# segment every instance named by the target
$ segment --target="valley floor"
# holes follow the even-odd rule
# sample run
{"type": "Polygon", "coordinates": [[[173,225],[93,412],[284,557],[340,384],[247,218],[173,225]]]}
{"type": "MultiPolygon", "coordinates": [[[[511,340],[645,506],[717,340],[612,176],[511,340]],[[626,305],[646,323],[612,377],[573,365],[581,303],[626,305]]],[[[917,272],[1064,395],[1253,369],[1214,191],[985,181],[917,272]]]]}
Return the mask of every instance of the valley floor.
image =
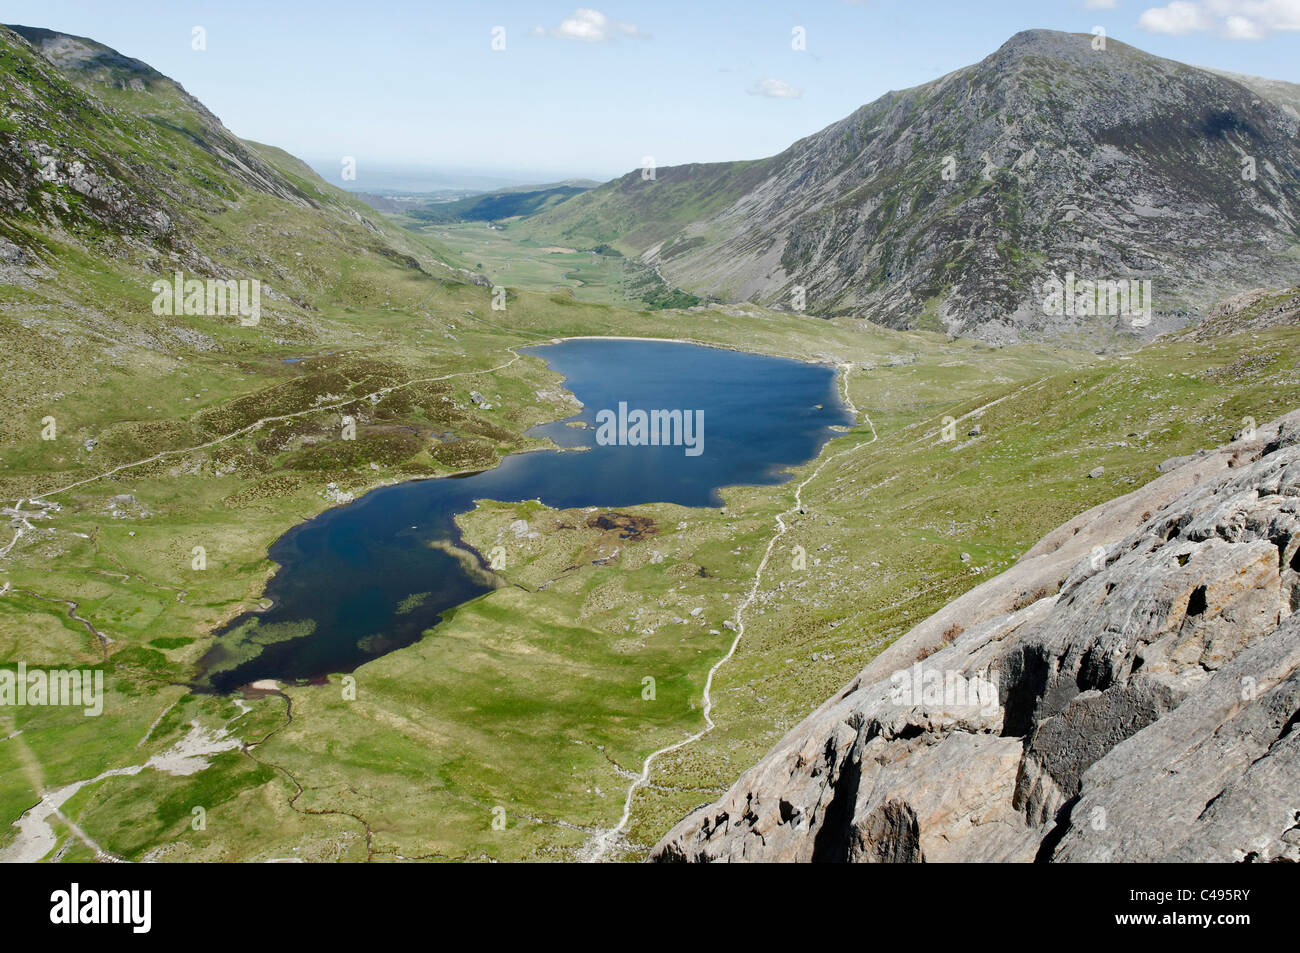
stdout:
{"type": "Polygon", "coordinates": [[[731,306],[635,313],[523,288],[497,313],[485,288],[404,289],[389,285],[387,307],[323,312],[316,337],[232,360],[227,350],[180,363],[133,350],[128,360],[160,362],[147,393],[88,357],[103,345],[86,338],[84,366],[34,360],[43,343],[24,336],[39,308],[14,301],[0,329],[25,361],[7,366],[6,399],[24,432],[5,434],[0,475],[12,528],[0,544],[0,659],[39,667],[100,666],[109,692],[102,718],[54,707],[0,709],[0,849],[29,855],[38,842],[56,859],[337,860],[637,858],[691,808],[714,798],[786,731],[901,633],[961,592],[1008,566],[1043,533],[1077,512],[1149,479],[1162,459],[1223,441],[1249,416],[1261,421],[1300,404],[1295,329],[1155,346],[1110,360],[1028,346],[1009,348],[731,306]],[[660,529],[642,540],[587,526],[586,514],[486,501],[460,521],[468,542],[485,554],[523,517],[535,531],[500,572],[505,585],[453,612],[421,641],[321,685],[271,686],[234,698],[197,693],[187,687],[218,623],[257,605],[270,572],[267,546],[298,521],[383,483],[480,467],[538,443],[522,436],[528,426],[572,412],[560,379],[518,346],[578,334],[681,339],[835,364],[860,421],[780,486],[729,488],[720,510],[653,504],[628,509],[660,529]],[[65,436],[53,442],[31,441],[29,424],[52,406],[65,436]],[[179,765],[168,755],[196,734],[216,740],[179,765]],[[336,439],[343,412],[358,420],[358,441],[336,439]],[[462,439],[427,443],[447,431],[462,439]]]}

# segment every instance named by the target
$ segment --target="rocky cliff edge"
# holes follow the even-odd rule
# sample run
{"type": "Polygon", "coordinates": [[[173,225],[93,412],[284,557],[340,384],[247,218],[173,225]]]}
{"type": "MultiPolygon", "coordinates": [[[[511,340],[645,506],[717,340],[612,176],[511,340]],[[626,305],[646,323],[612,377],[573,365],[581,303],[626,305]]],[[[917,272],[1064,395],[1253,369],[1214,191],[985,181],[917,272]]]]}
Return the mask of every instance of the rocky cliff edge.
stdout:
{"type": "Polygon", "coordinates": [[[1300,529],[1300,414],[1298,410],[1219,449],[1165,464],[1163,474],[1141,489],[1088,511],[1043,538],[1010,570],[970,591],[902,637],[787,736],[715,803],[698,809],[672,829],[651,852],[655,861],[1300,861],[1300,529]]]}

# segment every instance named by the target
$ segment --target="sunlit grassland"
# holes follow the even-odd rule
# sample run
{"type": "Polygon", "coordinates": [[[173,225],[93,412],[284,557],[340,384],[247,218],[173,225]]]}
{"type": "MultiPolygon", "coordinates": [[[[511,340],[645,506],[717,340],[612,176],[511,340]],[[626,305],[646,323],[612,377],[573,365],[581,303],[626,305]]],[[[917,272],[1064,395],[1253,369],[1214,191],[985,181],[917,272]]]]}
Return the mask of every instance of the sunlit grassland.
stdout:
{"type": "MultiPolygon", "coordinates": [[[[266,550],[286,530],[326,508],[328,484],[353,494],[396,480],[443,475],[542,445],[523,431],[570,411],[547,396],[561,380],[536,356],[513,357],[518,347],[570,335],[660,336],[848,366],[848,395],[871,420],[831,442],[821,457],[859,446],[822,470],[769,564],[738,653],[714,681],[716,732],[662,761],[634,804],[633,857],[689,809],[716,793],[891,640],[951,598],[1002,568],[1061,520],[1149,479],[1162,458],[1224,441],[1247,415],[1262,421],[1297,404],[1294,332],[1155,346],[1127,358],[1101,358],[1032,346],[1006,347],[734,306],[648,313],[533,289],[545,272],[514,285],[505,311],[492,310],[490,291],[363,250],[364,229],[322,243],[304,214],[250,204],[210,223],[233,243],[253,228],[260,261],[248,266],[279,291],[253,329],[219,318],[156,316],[149,310],[151,271],[59,248],[60,281],[1,286],[5,415],[0,430],[0,486],[11,504],[166,450],[164,458],[47,497],[63,507],[0,562],[0,662],[105,666],[110,695],[100,719],[54,708],[4,712],[0,726],[0,846],[40,791],[142,763],[183,737],[191,721],[230,731],[252,747],[216,756],[206,771],[180,778],[150,769],[84,787],[64,813],[106,851],[139,860],[156,847],[174,859],[567,858],[597,830],[616,821],[628,783],[648,752],[700,730],[704,676],[733,638],[725,623],[745,597],[778,515],[792,504],[791,485],[727,489],[725,510],[646,504],[625,511],[654,521],[655,534],[631,540],[587,526],[591,513],[489,501],[462,519],[467,540],[482,552],[505,545],[504,586],[456,610],[419,642],[362,666],[350,701],[341,679],[236,703],[185,690],[217,624],[257,605],[273,567],[266,550]],[[358,442],[344,447],[340,438],[341,399],[358,421],[358,442]],[[940,443],[941,421],[992,404],[940,443]],[[204,334],[218,349],[178,344],[172,326],[204,334]],[[541,535],[519,543],[508,526],[522,517],[541,535]],[[105,650],[63,602],[113,640],[105,650]],[[38,439],[45,414],[58,418],[57,440],[38,439]],[[297,416],[221,439],[267,415],[297,416]],[[790,546],[806,548],[809,568],[793,570],[790,546]],[[206,829],[191,826],[192,807],[206,808],[206,829]],[[485,394],[493,409],[474,407],[469,391],[485,394]],[[201,545],[207,568],[192,567],[201,545]]],[[[59,827],[66,860],[90,855],[74,833],[59,827]]]]}
{"type": "MultiPolygon", "coordinates": [[[[559,380],[537,356],[522,357],[503,370],[454,378],[418,400],[402,401],[420,379],[496,367],[512,359],[512,348],[568,335],[603,334],[673,337],[834,363],[957,362],[983,352],[977,345],[739,308],[647,314],[588,304],[565,295],[513,292],[505,312],[491,310],[489,291],[347,257],[310,278],[334,289],[306,311],[278,302],[257,329],[211,319],[183,320],[222,343],[221,351],[171,353],[140,340],[106,353],[79,315],[57,319],[62,345],[22,339],[22,318],[4,323],[31,356],[69,355],[65,367],[39,358],[11,368],[29,384],[7,390],[24,425],[5,441],[6,486],[14,498],[42,493],[161,451],[179,451],[50,497],[64,509],[16,548],[3,577],[15,588],[2,605],[22,635],[3,646],[7,660],[90,665],[106,653],[58,599],[77,602],[77,613],[113,640],[107,649],[111,695],[95,744],[77,741],[64,757],[24,747],[30,731],[1,743],[2,754],[40,767],[4,792],[11,821],[45,789],[141,762],[183,732],[148,726],[191,676],[216,624],[257,604],[272,566],[265,553],[275,537],[322,509],[327,482],[356,494],[382,482],[454,471],[427,448],[408,458],[303,470],[292,465],[307,449],[338,447],[339,410],[311,411],[315,398],[359,396],[393,386],[377,406],[360,402],[361,438],[392,423],[472,438],[486,431],[492,456],[537,445],[523,430],[568,411],[536,394],[559,380]],[[186,451],[266,415],[306,412],[199,451],[186,451]],[[60,435],[54,442],[33,439],[54,388],[60,435]],[[470,389],[487,394],[493,410],[472,408],[470,389]],[[205,551],[206,569],[192,568],[197,545],[205,551]]],[[[184,695],[210,725],[223,724],[246,741],[271,736],[242,756],[219,755],[211,785],[150,770],[89,785],[68,804],[69,815],[104,849],[133,859],[162,844],[173,857],[247,859],[282,856],[298,843],[319,859],[366,857],[363,832],[370,825],[373,856],[560,856],[617,815],[621,786],[648,746],[694,729],[704,674],[728,641],[723,625],[770,527],[768,517],[649,507],[665,526],[688,522],[672,561],[652,563],[643,555],[669,536],[631,545],[619,564],[590,574],[580,567],[543,598],[509,587],[462,608],[421,642],[362,667],[357,701],[344,701],[338,686],[291,688],[293,721],[278,695],[252,700],[255,715],[237,716],[217,698],[184,695]],[[627,629],[626,610],[644,602],[650,617],[675,618],[647,638],[627,629]],[[208,827],[194,831],[176,799],[207,798],[208,827]],[[646,676],[656,679],[655,701],[641,699],[646,676]],[[495,807],[506,811],[506,831],[491,827],[495,807]],[[621,577],[639,559],[635,578],[621,577]]],[[[114,321],[155,336],[170,322],[149,312],[146,275],[103,274],[89,262],[56,291],[79,299],[90,282],[114,321]]],[[[906,415],[942,392],[982,384],[978,373],[937,370],[936,394],[879,391],[881,406],[906,415]]],[[[1011,378],[1060,361],[1045,351],[987,352],[1011,378]]],[[[86,727],[81,715],[48,710],[22,714],[52,739],[86,727]]],[[[849,378],[854,401],[871,400],[873,373],[849,378]]],[[[293,234],[267,251],[277,260],[296,258],[293,234]]]]}
{"type": "MultiPolygon", "coordinates": [[[[568,289],[581,301],[637,308],[637,302],[628,299],[624,291],[623,259],[519,237],[514,231],[490,227],[485,223],[468,223],[425,225],[414,221],[413,226],[421,235],[449,250],[457,264],[470,270],[483,273],[495,284],[529,290],[544,291],[568,289]]],[[[399,216],[396,220],[407,221],[399,216]]]]}
{"type": "MultiPolygon", "coordinates": [[[[828,453],[861,446],[827,468],[805,493],[808,515],[787,517],[794,527],[771,560],[740,651],[715,682],[717,732],[666,759],[637,801],[631,838],[643,848],[692,807],[715,793],[891,640],[959,593],[1004,568],[1046,531],[1085,508],[1146,481],[1164,457],[1222,441],[1251,411],[1260,421],[1293,405],[1300,394],[1293,353],[1294,333],[1220,342],[1214,351],[1161,346],[1134,358],[1007,383],[980,397],[953,400],[941,409],[956,417],[1000,400],[964,423],[954,444],[938,441],[939,412],[885,429],[875,444],[864,426],[828,446],[828,453]],[[1245,385],[1215,370],[1257,353],[1277,356],[1273,366],[1245,385]],[[795,571],[791,557],[795,543],[807,549],[809,569],[795,571]],[[976,421],[983,435],[965,436],[976,421]]],[[[513,583],[463,608],[419,645],[366,666],[357,675],[372,704],[390,714],[386,730],[367,725],[351,742],[359,747],[391,733],[410,740],[436,726],[455,735],[455,778],[429,764],[445,786],[412,783],[438,817],[455,817],[451,828],[392,828],[395,849],[455,855],[458,848],[504,858],[554,856],[582,840],[569,826],[606,826],[642,757],[702,727],[699,705],[705,673],[731,641],[720,623],[735,611],[790,493],[788,488],[734,488],[726,493],[726,512],[657,506],[631,507],[626,512],[651,518],[662,533],[633,543],[591,536],[584,511],[550,512],[531,504],[486,504],[463,520],[468,540],[484,550],[503,543],[511,553],[502,574],[513,583]],[[513,544],[508,524],[522,517],[540,534],[537,541],[513,544]],[[396,673],[408,664],[433,679],[422,693],[396,673]],[[504,808],[510,820],[504,832],[491,829],[491,808],[504,808]],[[646,676],[657,679],[655,700],[643,697],[646,676]]],[[[904,389],[882,368],[874,376],[882,394],[904,389]]],[[[325,693],[309,696],[344,709],[325,693]]],[[[290,738],[277,740],[292,759],[290,738]]],[[[341,720],[336,741],[350,734],[341,720]]]]}

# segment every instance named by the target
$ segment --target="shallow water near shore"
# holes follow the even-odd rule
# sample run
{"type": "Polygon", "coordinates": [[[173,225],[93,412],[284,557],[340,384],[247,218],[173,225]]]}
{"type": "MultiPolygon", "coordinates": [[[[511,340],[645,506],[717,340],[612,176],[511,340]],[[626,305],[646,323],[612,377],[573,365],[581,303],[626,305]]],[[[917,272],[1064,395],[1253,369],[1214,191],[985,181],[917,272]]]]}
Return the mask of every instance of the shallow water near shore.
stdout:
{"type": "Polygon", "coordinates": [[[774,484],[789,478],[785,470],[813,458],[833,435],[832,426],[853,423],[840,400],[832,367],[684,343],[609,339],[577,339],[522,349],[547,361],[584,406],[578,415],[531,430],[577,452],[542,451],[510,455],[493,469],[465,476],[412,481],[380,488],[293,528],[271,546],[268,556],[281,567],[266,587],[271,609],[242,614],[217,632],[218,639],[201,663],[198,688],[227,692],[262,678],[298,682],[349,671],[382,654],[413,643],[447,611],[495,588],[491,573],[477,555],[467,550],[453,519],[483,498],[504,501],[539,500],[550,507],[620,507],[659,501],[691,506],[720,506],[719,487],[774,484]],[[598,412],[616,411],[622,402],[630,409],[702,412],[703,430],[699,455],[688,455],[684,446],[597,445],[598,412]]]}

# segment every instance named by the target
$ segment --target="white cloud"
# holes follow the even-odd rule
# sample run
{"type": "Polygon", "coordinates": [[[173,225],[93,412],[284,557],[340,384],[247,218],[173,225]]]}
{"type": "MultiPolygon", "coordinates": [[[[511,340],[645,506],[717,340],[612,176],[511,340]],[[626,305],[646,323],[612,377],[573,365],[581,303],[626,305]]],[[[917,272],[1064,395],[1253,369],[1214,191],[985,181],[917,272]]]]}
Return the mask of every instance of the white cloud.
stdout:
{"type": "Polygon", "coordinates": [[[801,98],[803,94],[803,89],[793,87],[786,83],[775,79],[768,78],[762,80],[750,87],[748,91],[751,95],[759,95],[770,98],[793,99],[801,98]]]}
{"type": "Polygon", "coordinates": [[[1224,34],[1230,38],[1253,40],[1263,38],[1266,34],[1264,30],[1260,25],[1246,17],[1233,15],[1226,18],[1224,22],[1224,34]]]}
{"type": "Polygon", "coordinates": [[[1181,0],[1176,0],[1161,8],[1151,8],[1145,11],[1139,19],[1139,27],[1153,32],[1177,35],[1182,35],[1209,29],[1212,22],[1200,8],[1198,3],[1181,0]]]}
{"type": "Polygon", "coordinates": [[[1086,0],[1085,7],[1090,10],[1115,9],[1117,6],[1117,0],[1086,0]]]}
{"type": "Polygon", "coordinates": [[[592,43],[608,42],[620,36],[643,38],[649,38],[649,34],[642,31],[634,25],[613,20],[596,9],[578,8],[556,28],[535,27],[531,32],[535,35],[546,35],[592,43]]]}
{"type": "Polygon", "coordinates": [[[1175,0],[1165,6],[1149,8],[1140,17],[1138,26],[1152,32],[1181,35],[1199,32],[1214,32],[1229,39],[1258,40],[1276,32],[1300,31],[1300,0],[1175,0]]]}

